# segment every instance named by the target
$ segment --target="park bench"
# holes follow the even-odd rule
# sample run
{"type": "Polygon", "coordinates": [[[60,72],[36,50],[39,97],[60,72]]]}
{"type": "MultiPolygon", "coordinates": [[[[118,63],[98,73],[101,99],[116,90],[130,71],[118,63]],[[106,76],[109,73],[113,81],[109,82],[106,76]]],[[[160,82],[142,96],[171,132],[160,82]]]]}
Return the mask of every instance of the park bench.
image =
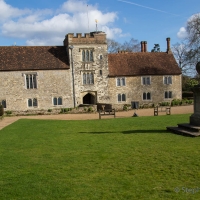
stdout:
{"type": "Polygon", "coordinates": [[[113,114],[114,118],[116,117],[115,113],[115,109],[113,109],[111,104],[98,103],[97,105],[97,109],[99,113],[99,118],[100,120],[102,116],[107,116],[111,115],[112,116],[113,114]]]}
{"type": "Polygon", "coordinates": [[[99,110],[99,119],[101,119],[101,116],[107,116],[105,115],[109,116],[107,115],[113,115],[115,119],[116,115],[115,114],[115,109],[105,109],[103,110],[99,110]]]}
{"type": "Polygon", "coordinates": [[[154,107],[154,116],[158,116],[158,113],[161,112],[166,112],[166,115],[171,115],[171,106],[158,106],[154,107]]]}

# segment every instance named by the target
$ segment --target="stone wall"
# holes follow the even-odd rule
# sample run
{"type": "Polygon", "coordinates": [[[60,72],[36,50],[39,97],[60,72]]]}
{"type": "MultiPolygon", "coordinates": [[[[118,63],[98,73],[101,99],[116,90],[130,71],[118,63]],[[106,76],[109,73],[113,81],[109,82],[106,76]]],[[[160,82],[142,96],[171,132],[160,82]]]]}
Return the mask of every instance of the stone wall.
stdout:
{"type": "Polygon", "coordinates": [[[173,99],[182,99],[182,90],[181,75],[177,75],[177,76],[173,75],[175,76],[172,76],[172,84],[167,85],[163,84],[163,76],[151,76],[151,84],[149,85],[142,85],[142,81],[141,77],[125,77],[126,82],[126,86],[116,86],[116,81],[117,77],[110,77],[109,80],[109,94],[111,98],[110,102],[112,103],[114,108],[119,109],[123,109],[124,104],[131,104],[132,101],[138,101],[140,105],[145,104],[156,104],[160,102],[170,101],[173,99]],[[118,102],[117,94],[125,94],[126,96],[126,101],[124,102],[118,102]],[[143,100],[143,92],[150,92],[151,94],[151,100],[143,100]],[[172,91],[172,98],[170,99],[165,99],[164,95],[165,91],[172,91]]]}
{"type": "Polygon", "coordinates": [[[21,111],[32,110],[51,109],[59,107],[73,107],[72,92],[71,70],[42,70],[38,71],[24,71],[2,72],[0,74],[0,100],[6,100],[7,108],[4,110],[12,110],[21,111]],[[24,74],[29,73],[33,73],[37,73],[37,89],[26,89],[26,82],[24,74]],[[37,98],[38,102],[38,107],[34,108],[28,107],[28,98],[37,98]],[[53,106],[53,97],[62,97],[63,105],[59,106],[53,106]]]}

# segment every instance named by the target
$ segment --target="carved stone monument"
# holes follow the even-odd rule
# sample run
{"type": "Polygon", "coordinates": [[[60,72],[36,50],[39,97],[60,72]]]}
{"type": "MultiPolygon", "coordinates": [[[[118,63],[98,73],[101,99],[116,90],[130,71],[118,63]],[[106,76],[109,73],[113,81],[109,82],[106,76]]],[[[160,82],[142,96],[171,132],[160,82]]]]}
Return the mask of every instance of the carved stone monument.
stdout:
{"type": "MultiPolygon", "coordinates": [[[[195,137],[200,136],[200,82],[198,85],[194,86],[193,90],[194,100],[194,112],[190,117],[190,123],[188,123],[178,124],[178,127],[167,127],[167,131],[168,130],[174,133],[182,135],[190,136],[195,137]]],[[[196,66],[196,71],[197,69],[198,74],[200,74],[200,62],[198,62],[196,66]]]]}
{"type": "MultiPolygon", "coordinates": [[[[194,113],[191,115],[190,120],[190,124],[196,126],[200,126],[200,82],[198,85],[194,86],[193,90],[194,100],[194,113]]],[[[200,74],[200,62],[198,62],[196,66],[196,71],[197,69],[198,74],[200,74]]]]}

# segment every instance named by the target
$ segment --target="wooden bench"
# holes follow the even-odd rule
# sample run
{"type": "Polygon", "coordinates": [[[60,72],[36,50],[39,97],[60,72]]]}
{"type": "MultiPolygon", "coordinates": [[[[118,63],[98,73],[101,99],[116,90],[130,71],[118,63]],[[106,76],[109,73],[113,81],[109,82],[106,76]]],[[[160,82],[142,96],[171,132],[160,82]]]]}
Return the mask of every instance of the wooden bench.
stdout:
{"type": "Polygon", "coordinates": [[[171,106],[158,106],[154,107],[154,116],[158,116],[158,113],[161,112],[166,112],[166,115],[171,115],[171,106]]]}
{"type": "Polygon", "coordinates": [[[101,119],[101,116],[104,116],[113,115],[115,119],[116,115],[115,114],[115,109],[106,109],[102,110],[99,110],[99,119],[101,119]]]}

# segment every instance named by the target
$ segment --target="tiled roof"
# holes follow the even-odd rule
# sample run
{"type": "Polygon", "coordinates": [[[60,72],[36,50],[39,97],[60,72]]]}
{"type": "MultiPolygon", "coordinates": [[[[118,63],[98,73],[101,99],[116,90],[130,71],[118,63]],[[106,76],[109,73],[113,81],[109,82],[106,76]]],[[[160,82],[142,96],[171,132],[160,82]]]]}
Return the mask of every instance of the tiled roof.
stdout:
{"type": "Polygon", "coordinates": [[[128,76],[147,75],[177,75],[181,74],[181,71],[176,62],[172,53],[170,54],[163,52],[138,52],[136,53],[125,53],[109,54],[108,56],[109,72],[109,76],[128,76]]]}
{"type": "Polygon", "coordinates": [[[67,54],[66,49],[66,47],[62,46],[8,46],[1,46],[0,49],[0,71],[6,71],[27,70],[42,70],[63,69],[69,69],[69,63],[67,54]]]}

